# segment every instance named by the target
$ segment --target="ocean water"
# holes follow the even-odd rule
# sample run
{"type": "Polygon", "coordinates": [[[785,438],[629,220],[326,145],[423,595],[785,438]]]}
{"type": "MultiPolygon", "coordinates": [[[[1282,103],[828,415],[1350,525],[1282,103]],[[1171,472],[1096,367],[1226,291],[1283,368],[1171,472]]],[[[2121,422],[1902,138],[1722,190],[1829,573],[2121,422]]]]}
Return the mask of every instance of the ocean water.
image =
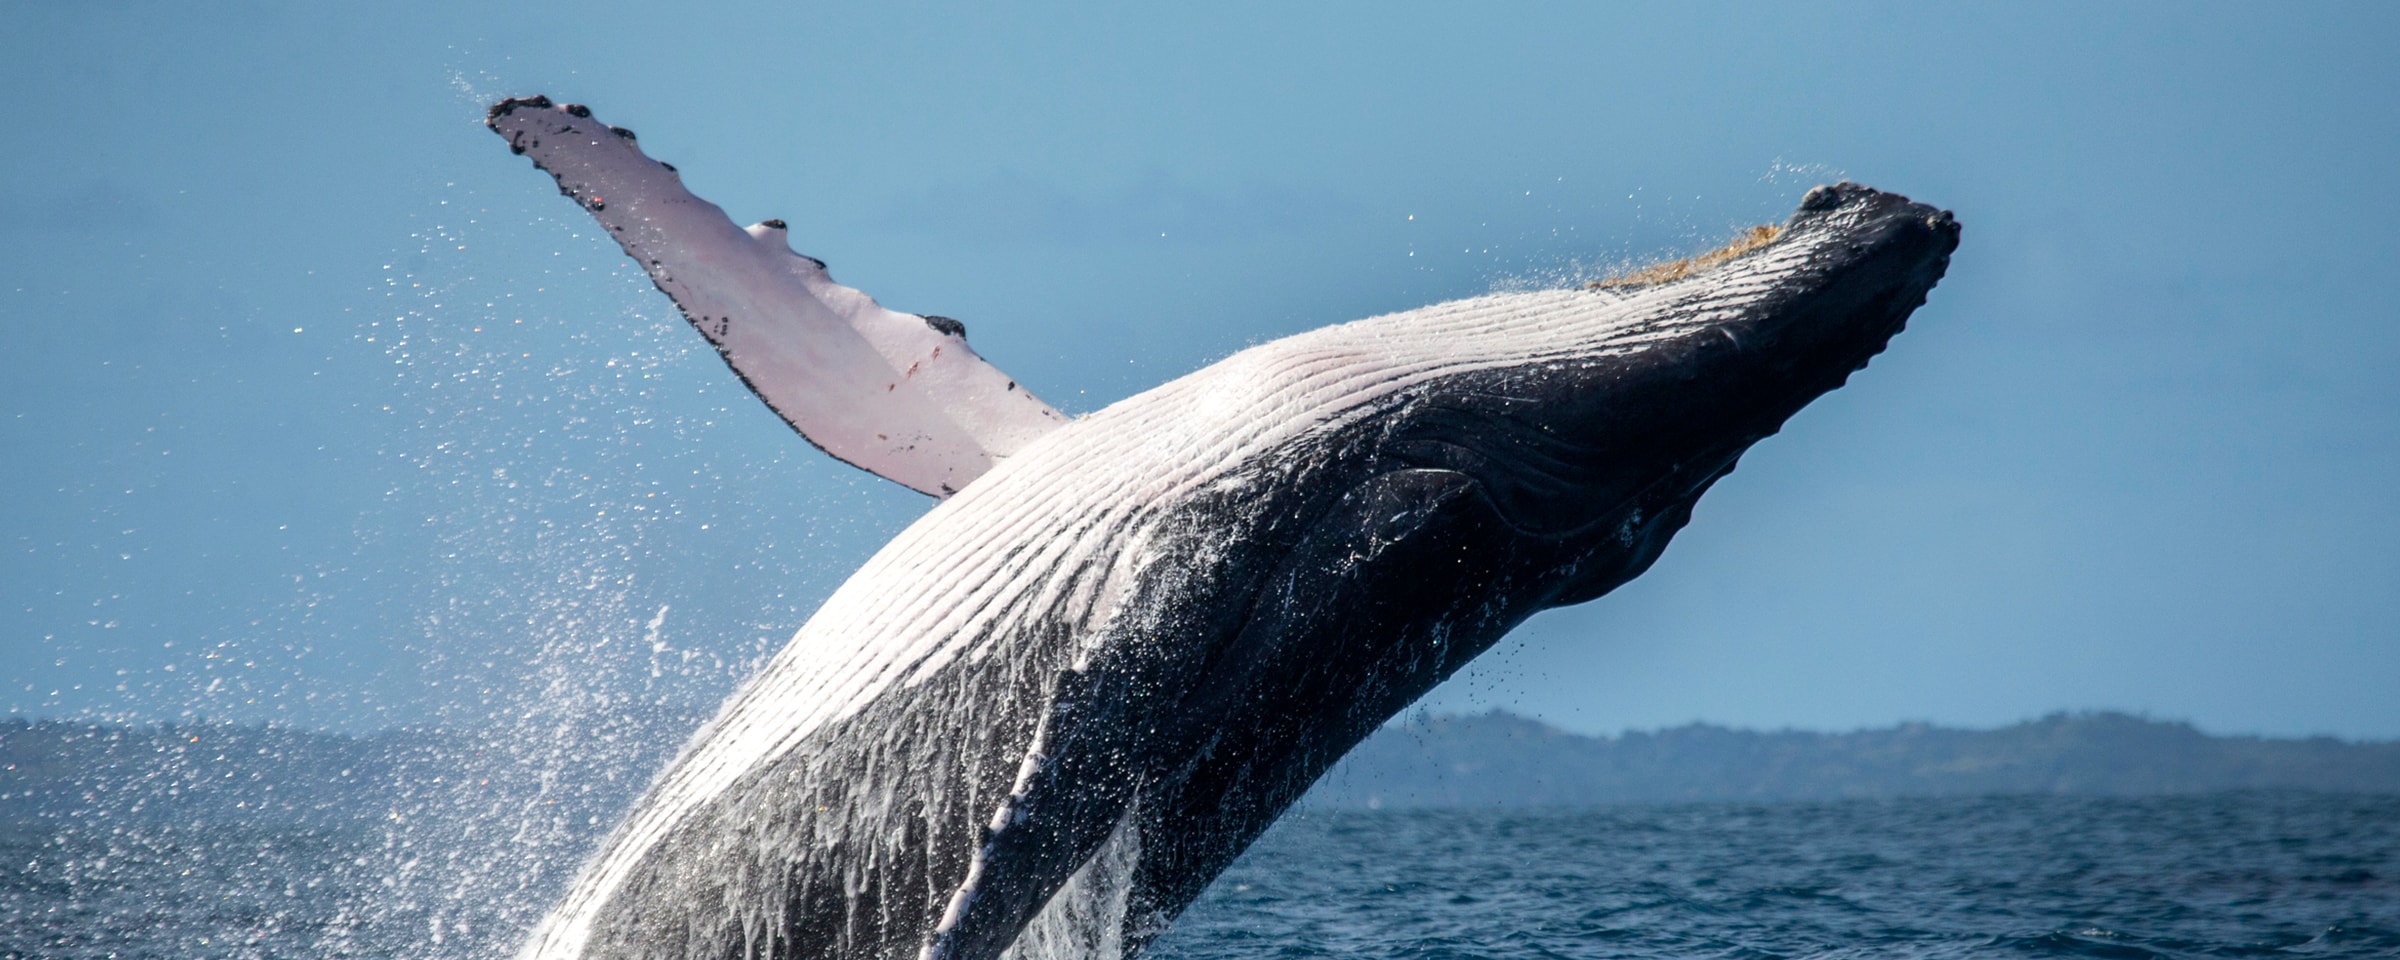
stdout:
{"type": "Polygon", "coordinates": [[[2261,957],[2400,957],[2400,798],[2283,794],[2155,798],[2022,797],[1900,800],[1763,806],[1693,805],[1536,813],[1468,812],[1346,813],[1289,819],[1221,879],[1156,947],[1161,960],[1336,956],[1443,958],[2261,957]]]}
{"type": "MultiPolygon", "coordinates": [[[[1150,949],[1155,960],[1265,960],[1269,958],[1573,958],[2322,957],[2400,957],[2400,797],[2261,793],[2149,798],[1999,797],[1769,805],[1704,804],[1542,812],[1300,810],[1273,829],[1150,949]]],[[[0,958],[506,957],[527,916],[504,896],[478,894],[477,885],[521,881],[487,876],[446,885],[423,865],[441,846],[395,852],[397,832],[374,818],[273,827],[50,817],[0,827],[0,958]],[[432,884],[399,883],[394,874],[414,871],[432,884]]]]}

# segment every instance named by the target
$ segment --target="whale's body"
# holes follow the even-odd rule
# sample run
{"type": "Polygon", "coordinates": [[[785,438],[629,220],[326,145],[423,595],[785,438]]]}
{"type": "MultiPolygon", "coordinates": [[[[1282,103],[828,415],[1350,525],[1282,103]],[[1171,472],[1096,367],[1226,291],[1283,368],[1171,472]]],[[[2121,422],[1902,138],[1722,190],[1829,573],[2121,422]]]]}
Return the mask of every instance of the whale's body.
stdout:
{"type": "Polygon", "coordinates": [[[526,949],[529,957],[997,958],[1126,956],[1154,936],[1347,749],[1538,610],[1595,598],[1644,571],[1741,452],[1880,351],[1943,273],[1958,230],[1949,214],[1849,184],[1815,190],[1774,240],[1687,279],[1644,286],[1497,294],[1326,328],[1262,345],[1014,446],[873,557],[723,709],[621,824],[526,949]]]}

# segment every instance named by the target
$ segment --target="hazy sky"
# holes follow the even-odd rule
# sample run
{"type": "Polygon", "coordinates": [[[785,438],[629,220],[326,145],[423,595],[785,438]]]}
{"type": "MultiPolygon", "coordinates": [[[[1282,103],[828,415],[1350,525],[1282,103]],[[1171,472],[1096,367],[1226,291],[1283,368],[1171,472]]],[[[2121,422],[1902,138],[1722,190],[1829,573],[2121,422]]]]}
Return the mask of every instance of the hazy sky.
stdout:
{"type": "Polygon", "coordinates": [[[823,458],[756,403],[576,208],[479,124],[489,100],[538,92],[591,105],[740,220],[786,218],[796,247],[895,308],[962,317],[980,351],[1062,408],[1087,412],[1255,342],[1320,325],[1500,288],[1560,283],[1632,259],[1691,251],[1785,214],[1811,183],[1847,177],[1954,209],[1967,228],[1950,274],[1887,355],[1750,453],[1648,576],[1596,603],[1539,617],[1431,699],[1438,710],[1505,706],[1588,732],[1686,722],[1843,729],[1912,719],[1990,726],[2061,709],[2135,709],[2220,731],[2400,738],[2400,331],[2390,230],[2400,219],[2400,6],[1932,5],[1177,5],[1172,9],[757,5],[0,3],[0,250],[0,682],[9,712],[157,720],[192,715],[346,728],[528,716],[557,701],[675,737],[928,500],[823,458]]]}

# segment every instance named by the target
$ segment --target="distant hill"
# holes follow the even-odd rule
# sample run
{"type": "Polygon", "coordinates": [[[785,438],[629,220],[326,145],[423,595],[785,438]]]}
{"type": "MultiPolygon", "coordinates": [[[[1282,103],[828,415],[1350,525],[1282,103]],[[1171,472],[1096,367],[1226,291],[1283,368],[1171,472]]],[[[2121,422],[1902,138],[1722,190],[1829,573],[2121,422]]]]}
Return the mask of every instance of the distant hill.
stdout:
{"type": "Polygon", "coordinates": [[[2006,794],[2162,794],[2257,789],[2400,793],[2400,743],[2209,736],[2187,725],[2113,713],[2058,714],[1996,730],[1960,730],[1917,724],[1847,733],[1741,731],[1702,724],[1602,738],[1571,733],[1497,710],[1483,715],[1421,717],[1380,730],[1347,757],[1309,794],[1310,803],[1333,808],[1540,807],[1703,801],[1777,801],[2006,794]]]}
{"type": "MultiPolygon", "coordinates": [[[[2400,744],[2208,736],[2189,726],[2112,713],[2060,714],[1994,731],[1957,730],[1917,724],[1850,733],[1756,732],[1701,725],[1600,737],[1573,734],[1510,713],[1422,717],[1387,727],[1368,739],[1312,790],[1305,802],[1319,808],[1544,807],[1707,801],[1771,801],[1984,794],[2155,794],[2257,789],[2400,793],[2400,744]]],[[[434,802],[502,805],[541,802],[563,822],[614,816],[665,753],[631,765],[642,773],[609,781],[558,783],[555,772],[510,756],[506,747],[413,730],[359,736],[211,723],[138,727],[13,718],[0,721],[0,821],[28,818],[173,819],[319,822],[407,815],[434,802]]]]}

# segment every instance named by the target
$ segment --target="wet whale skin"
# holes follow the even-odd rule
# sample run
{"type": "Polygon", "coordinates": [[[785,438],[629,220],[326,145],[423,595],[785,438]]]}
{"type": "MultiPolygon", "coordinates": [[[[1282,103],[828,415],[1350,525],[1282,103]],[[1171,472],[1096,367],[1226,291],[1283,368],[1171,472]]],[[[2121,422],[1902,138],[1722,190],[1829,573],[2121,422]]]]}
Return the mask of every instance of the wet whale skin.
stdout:
{"type": "Polygon", "coordinates": [[[525,951],[528,957],[996,958],[1125,956],[1138,951],[1350,747],[1537,611],[1597,598],[1647,569],[1742,452],[1878,354],[1942,276],[1960,233],[1949,213],[1849,183],[1813,189],[1774,240],[1688,278],[1643,286],[1495,294],[1326,328],[1262,345],[1041,435],[945,500],[868,562],[722,710],[620,825],[525,951]]]}

